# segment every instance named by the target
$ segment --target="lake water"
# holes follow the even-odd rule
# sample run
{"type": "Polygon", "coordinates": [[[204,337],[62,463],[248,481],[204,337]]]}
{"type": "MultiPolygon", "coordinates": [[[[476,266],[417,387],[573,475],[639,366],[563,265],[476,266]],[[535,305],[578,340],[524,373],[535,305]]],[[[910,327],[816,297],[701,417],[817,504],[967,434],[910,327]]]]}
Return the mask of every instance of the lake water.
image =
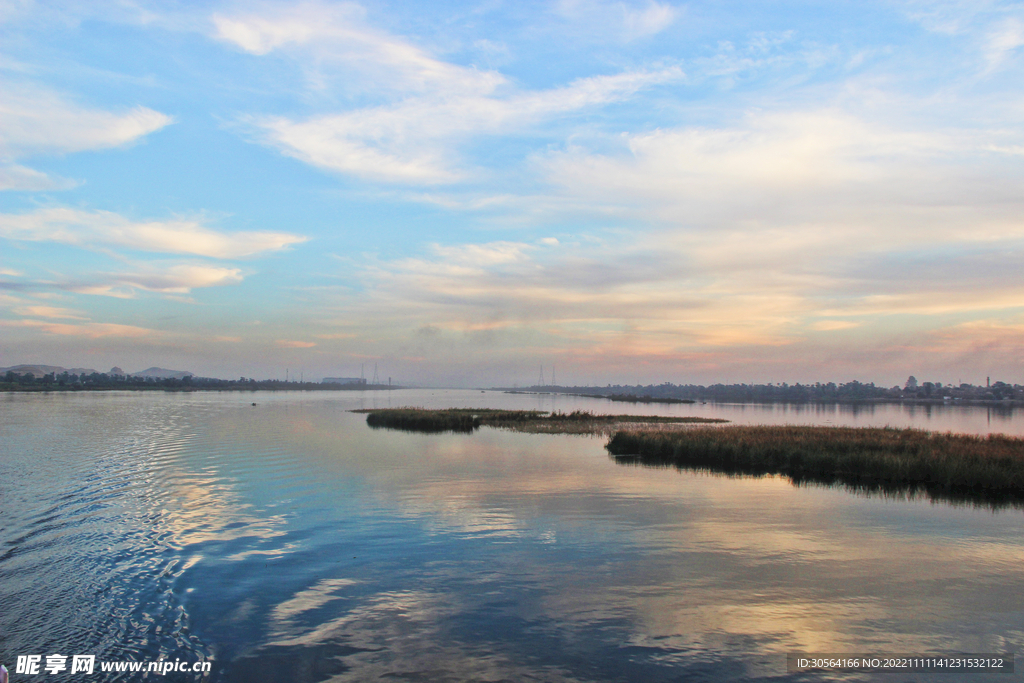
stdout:
{"type": "MultiPolygon", "coordinates": [[[[17,655],[94,654],[97,661],[210,660],[209,681],[439,681],[1020,680],[1020,674],[789,674],[786,653],[1022,652],[1024,641],[1024,512],[852,494],[844,489],[794,486],[782,478],[740,478],[618,464],[603,450],[604,438],[481,430],[471,435],[428,435],[369,429],[352,408],[411,405],[527,408],[720,416],[739,422],[913,425],[943,431],[1024,433],[1022,413],[975,408],[834,407],[674,405],[638,406],[579,398],[411,389],[389,393],[0,394],[0,660],[12,670],[17,655]]],[[[12,680],[201,680],[197,674],[95,674],[12,675],[12,680]]]]}

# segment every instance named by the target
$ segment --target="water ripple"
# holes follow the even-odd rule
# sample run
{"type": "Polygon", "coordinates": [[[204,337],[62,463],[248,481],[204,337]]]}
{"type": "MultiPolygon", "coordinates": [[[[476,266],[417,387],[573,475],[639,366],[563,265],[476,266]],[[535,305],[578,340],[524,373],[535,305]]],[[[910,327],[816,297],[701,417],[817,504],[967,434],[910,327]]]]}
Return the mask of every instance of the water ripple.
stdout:
{"type": "MultiPolygon", "coordinates": [[[[257,408],[241,394],[144,394],[0,396],[0,656],[35,653],[95,654],[99,660],[213,659],[212,681],[513,680],[742,680],[787,677],[771,667],[784,650],[866,647],[887,640],[909,650],[957,645],[975,651],[1024,647],[1024,580],[1021,518],[906,501],[880,501],[822,489],[796,489],[778,478],[740,479],[616,466],[604,453],[601,441],[497,432],[438,437],[374,432],[345,409],[361,405],[358,396],[263,395],[257,408]]],[[[422,401],[477,402],[480,395],[436,396],[421,391],[422,401]]],[[[112,674],[103,680],[134,680],[130,674],[112,674]]]]}

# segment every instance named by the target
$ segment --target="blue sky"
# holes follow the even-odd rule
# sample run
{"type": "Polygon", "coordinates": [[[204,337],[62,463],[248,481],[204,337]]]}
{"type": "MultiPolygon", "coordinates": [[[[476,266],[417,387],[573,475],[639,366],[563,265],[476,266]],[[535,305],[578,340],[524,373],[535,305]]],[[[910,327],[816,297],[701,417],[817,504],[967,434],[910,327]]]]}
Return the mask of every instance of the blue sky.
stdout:
{"type": "Polygon", "coordinates": [[[159,364],[213,376],[354,375],[364,363],[399,382],[469,386],[535,382],[539,365],[556,367],[559,383],[851,380],[902,383],[909,374],[941,382],[1023,381],[1024,305],[1022,159],[1024,5],[998,2],[563,2],[56,3],[0,0],[0,365],[32,362],[133,370],[159,364]]]}

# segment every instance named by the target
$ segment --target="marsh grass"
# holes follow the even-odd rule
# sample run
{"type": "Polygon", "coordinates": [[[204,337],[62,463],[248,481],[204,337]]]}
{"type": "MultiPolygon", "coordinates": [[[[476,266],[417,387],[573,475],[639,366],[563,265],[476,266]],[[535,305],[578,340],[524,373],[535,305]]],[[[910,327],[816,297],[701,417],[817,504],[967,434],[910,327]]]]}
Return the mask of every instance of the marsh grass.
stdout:
{"type": "Polygon", "coordinates": [[[841,484],[857,490],[884,491],[901,495],[923,493],[931,497],[995,505],[1024,503],[1024,439],[998,435],[982,436],[934,433],[910,429],[794,426],[732,426],[712,429],[704,427],[672,431],[625,429],[614,434],[606,446],[612,455],[644,464],[752,475],[781,474],[798,483],[841,484]]]}
{"type": "Polygon", "coordinates": [[[583,411],[546,413],[537,411],[456,408],[439,410],[416,408],[396,408],[392,409],[360,409],[351,412],[367,413],[367,424],[374,428],[384,428],[431,433],[456,432],[467,433],[484,426],[534,433],[591,434],[610,435],[628,425],[642,424],[652,426],[720,423],[726,420],[708,418],[624,415],[599,415],[583,411]]]}
{"type": "Polygon", "coordinates": [[[357,413],[367,413],[367,424],[374,428],[384,428],[431,433],[454,432],[471,432],[483,425],[494,422],[518,424],[528,420],[542,418],[544,413],[537,411],[510,411],[486,409],[460,409],[456,408],[439,410],[407,407],[391,409],[363,409],[351,411],[357,413]]]}

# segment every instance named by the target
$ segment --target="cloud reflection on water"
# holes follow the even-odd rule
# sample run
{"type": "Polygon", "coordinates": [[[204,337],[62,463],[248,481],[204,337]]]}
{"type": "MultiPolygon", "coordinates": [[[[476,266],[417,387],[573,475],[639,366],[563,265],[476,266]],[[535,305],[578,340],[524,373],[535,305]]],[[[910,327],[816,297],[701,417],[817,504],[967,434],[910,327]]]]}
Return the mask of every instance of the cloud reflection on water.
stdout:
{"type": "MultiPolygon", "coordinates": [[[[51,404],[22,398],[11,410],[20,421],[54,419],[36,446],[43,461],[68,477],[52,497],[10,519],[26,536],[15,553],[0,557],[0,575],[13,581],[30,569],[37,588],[77,570],[75,609],[108,609],[102,627],[136,653],[210,652],[221,667],[214,680],[358,681],[392,677],[426,680],[656,680],[660,677],[746,680],[781,675],[781,653],[789,651],[1008,651],[1024,646],[1024,556],[1020,514],[852,495],[841,489],[797,487],[780,477],[751,478],[622,466],[606,456],[603,439],[481,430],[473,435],[421,435],[372,430],[333,400],[282,396],[261,398],[259,409],[233,395],[144,397],[69,396],[51,404]],[[94,426],[100,405],[117,406],[86,454],[103,452],[102,468],[66,445],[75,441],[74,419],[94,426]]],[[[22,626],[43,623],[28,609],[22,626]]]]}

